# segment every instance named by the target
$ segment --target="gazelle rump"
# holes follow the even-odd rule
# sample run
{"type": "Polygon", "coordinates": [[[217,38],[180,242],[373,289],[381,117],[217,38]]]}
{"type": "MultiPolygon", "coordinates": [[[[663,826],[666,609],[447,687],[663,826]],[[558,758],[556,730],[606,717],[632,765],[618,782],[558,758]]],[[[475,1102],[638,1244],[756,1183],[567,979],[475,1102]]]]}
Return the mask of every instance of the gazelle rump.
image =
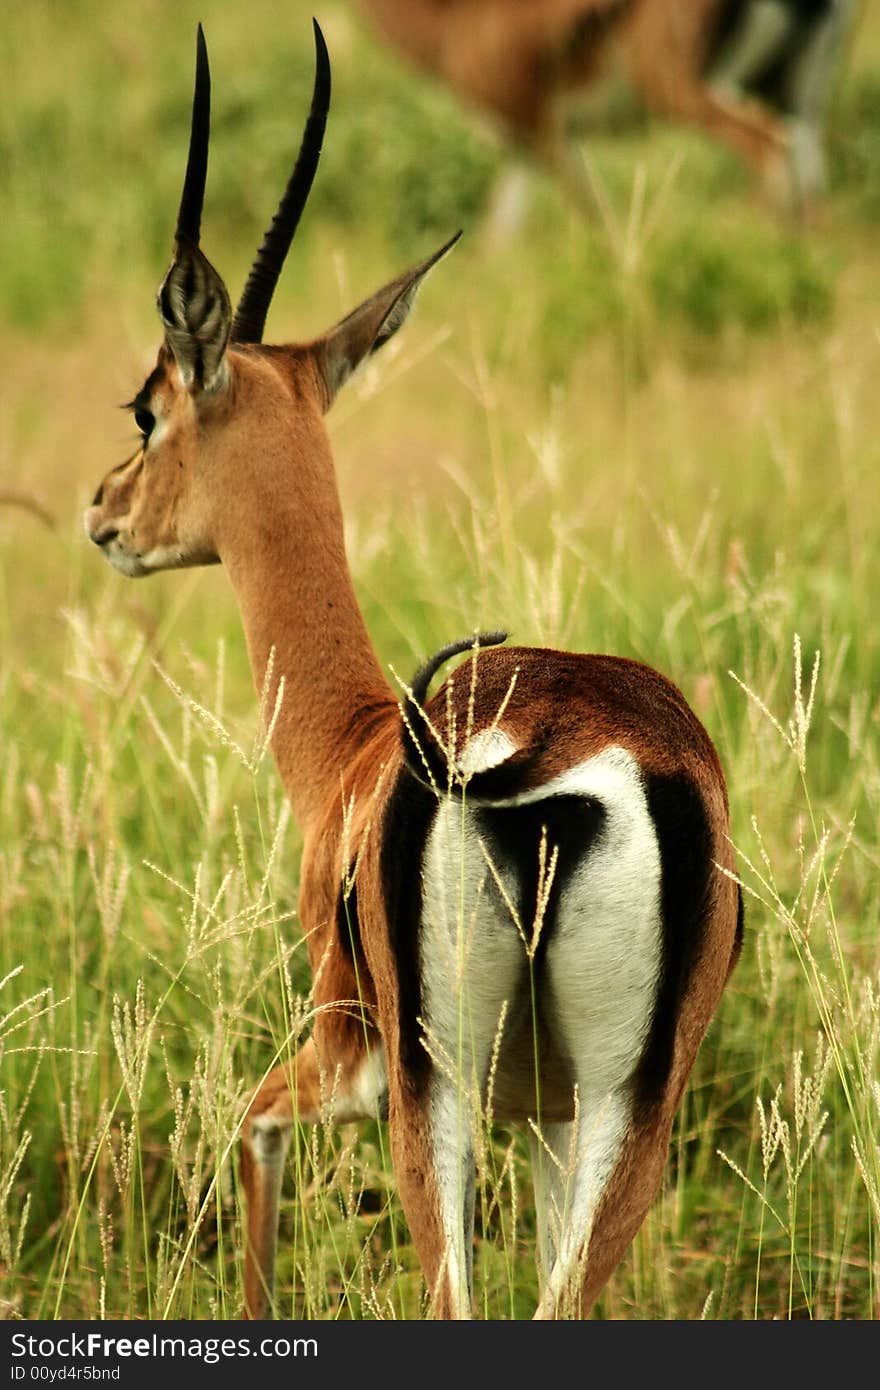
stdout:
{"type": "Polygon", "coordinates": [[[604,84],[628,88],[638,105],[654,115],[701,128],[743,157],[775,199],[808,208],[824,188],[824,123],[841,52],[855,24],[860,0],[530,0],[526,5],[504,0],[355,0],[387,39],[411,60],[496,120],[515,144],[555,170],[579,199],[592,198],[570,133],[580,114],[593,108],[604,84]]]}
{"type": "Polygon", "coordinates": [[[244,1312],[256,1319],[274,1309],[273,1283],[283,1165],[296,1122],[387,1115],[396,1180],[436,1317],[468,1317],[471,1311],[475,1140],[481,1116],[531,1124],[542,1290],[536,1317],[584,1316],[628,1247],[660,1185],[673,1115],[739,949],[742,915],[729,839],[724,777],[712,742],[674,685],[651,668],[622,658],[502,645],[504,633],[480,634],[446,648],[420,671],[403,703],[384,675],[359,609],[345,555],[342,516],[323,414],[352,370],[402,326],[421,281],[453,243],[389,283],[320,338],[300,345],[265,346],[261,338],[271,296],[317,166],[329,100],[330,64],[316,24],[316,78],[311,110],[294,172],[234,314],[224,283],[198,247],[208,143],[209,75],[203,35],[199,29],[191,144],[171,266],[158,295],[165,336],[154,368],[131,404],[143,438],[133,457],[106,476],[84,518],[87,533],[120,572],[131,577],[193,564],[224,563],[239,603],[255,684],[282,693],[271,748],[304,838],[298,906],[314,978],[315,1023],[308,1041],[253,1091],[243,1123],[241,1168],[247,1206],[244,1312]],[[445,661],[467,655],[433,698],[429,686],[445,661]]]}

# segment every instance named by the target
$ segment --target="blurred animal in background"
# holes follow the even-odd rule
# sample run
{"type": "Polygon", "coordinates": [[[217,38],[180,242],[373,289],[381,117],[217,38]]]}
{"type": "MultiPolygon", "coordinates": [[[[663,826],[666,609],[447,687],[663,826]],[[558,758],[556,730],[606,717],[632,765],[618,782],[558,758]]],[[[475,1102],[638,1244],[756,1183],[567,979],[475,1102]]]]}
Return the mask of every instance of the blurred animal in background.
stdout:
{"type": "Polygon", "coordinates": [[[422,69],[429,71],[494,119],[519,150],[551,167],[578,200],[592,206],[592,194],[581,152],[573,138],[620,106],[620,93],[626,92],[628,108],[698,126],[740,154],[753,169],[763,190],[774,204],[803,214],[816,205],[825,187],[824,127],[838,72],[861,7],[860,0],[356,0],[387,38],[422,69]]]}

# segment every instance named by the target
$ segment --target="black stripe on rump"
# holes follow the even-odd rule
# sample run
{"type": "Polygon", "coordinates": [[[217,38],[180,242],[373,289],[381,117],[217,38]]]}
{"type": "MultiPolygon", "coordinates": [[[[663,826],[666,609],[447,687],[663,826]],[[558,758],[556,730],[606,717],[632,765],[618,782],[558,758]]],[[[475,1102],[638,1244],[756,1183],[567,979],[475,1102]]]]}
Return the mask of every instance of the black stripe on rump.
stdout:
{"type": "Polygon", "coordinates": [[[350,961],[362,960],[363,956],[357,902],[357,885],[353,881],[347,893],[340,888],[337,904],[336,922],[338,938],[345,954],[350,961]]]}
{"type": "Polygon", "coordinates": [[[495,867],[504,880],[504,869],[514,868],[518,888],[515,906],[527,942],[531,942],[538,911],[539,893],[547,898],[532,970],[538,971],[555,925],[560,898],[574,871],[601,833],[605,818],[604,808],[599,802],[580,795],[559,795],[520,805],[472,808],[477,821],[478,832],[495,867]],[[544,833],[546,837],[546,851],[542,878],[540,847],[544,833]],[[555,850],[556,856],[552,879],[547,880],[555,850]]]}
{"type": "Polygon", "coordinates": [[[636,1105],[649,1107],[660,1099],[666,1085],[672,1061],[675,1033],[682,999],[702,948],[708,911],[713,854],[709,824],[703,804],[694,784],[684,776],[653,775],[645,777],[645,792],[658,840],[661,870],[662,965],[649,1034],[634,1077],[636,1105]]]}
{"type": "Polygon", "coordinates": [[[397,975],[399,1022],[399,1055],[403,1074],[417,1093],[423,1090],[429,1076],[430,1058],[421,1041],[421,1029],[418,1021],[422,1014],[420,955],[419,943],[423,893],[422,873],[426,840],[438,806],[437,796],[404,765],[388,800],[382,830],[380,867],[391,950],[397,975]]]}
{"type": "Polygon", "coordinates": [[[737,883],[737,914],[734,941],[728,968],[727,976],[728,980],[738,962],[743,948],[745,933],[745,913],[743,892],[741,886],[737,883]]]}

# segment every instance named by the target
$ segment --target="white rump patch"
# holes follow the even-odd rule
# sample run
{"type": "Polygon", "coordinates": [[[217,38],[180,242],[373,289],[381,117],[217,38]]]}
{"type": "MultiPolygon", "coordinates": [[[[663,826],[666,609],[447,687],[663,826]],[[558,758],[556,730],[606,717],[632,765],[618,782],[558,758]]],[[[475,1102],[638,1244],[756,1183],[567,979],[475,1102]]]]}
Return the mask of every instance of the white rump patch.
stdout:
{"type": "MultiPolygon", "coordinates": [[[[648,1034],[662,958],[661,867],[659,847],[639,763],[626,749],[613,745],[540,786],[498,801],[442,802],[426,842],[421,933],[421,985],[429,1049],[435,1058],[430,1118],[431,1137],[451,1291],[462,1312],[467,1309],[472,1221],[473,1107],[487,1076],[503,1010],[511,1008],[528,978],[527,946],[533,923],[513,924],[510,905],[518,904],[523,877],[535,872],[537,843],[525,863],[499,857],[491,873],[481,835],[480,808],[526,806],[566,795],[600,802],[603,812],[600,832],[566,873],[538,981],[542,1010],[570,1064],[570,1080],[579,1095],[578,1126],[560,1125],[573,1167],[549,1185],[551,1198],[540,1213],[546,1262],[552,1265],[543,1307],[553,1306],[573,1277],[631,1121],[630,1081],[648,1034]]],[[[475,771],[499,765],[515,750],[510,738],[496,729],[477,734],[465,747],[458,767],[475,771]]],[[[503,1047],[498,1060],[498,1088],[503,1089],[505,1058],[503,1047]]]]}

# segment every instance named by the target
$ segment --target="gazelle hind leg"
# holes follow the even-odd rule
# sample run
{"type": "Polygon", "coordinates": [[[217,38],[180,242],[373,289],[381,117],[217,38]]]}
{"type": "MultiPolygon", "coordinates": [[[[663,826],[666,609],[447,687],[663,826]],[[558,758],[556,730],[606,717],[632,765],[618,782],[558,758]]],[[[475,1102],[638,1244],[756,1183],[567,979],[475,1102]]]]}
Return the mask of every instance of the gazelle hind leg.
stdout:
{"type": "Polygon", "coordinates": [[[449,1317],[466,1319],[471,1317],[473,1290],[473,1247],[475,1192],[475,1167],[472,1117],[467,1099],[451,1081],[445,1078],[436,1078],[431,1107],[431,1128],[440,1212],[444,1241],[445,1283],[448,1289],[449,1317]]]}
{"type": "MultiPolygon", "coordinates": [[[[544,965],[543,996],[546,1017],[553,1017],[560,1053],[570,1058],[574,1109],[567,1149],[544,1157],[544,1169],[555,1160],[559,1169],[549,1188],[561,1213],[555,1256],[535,1317],[545,1319],[568,1314],[567,1300],[577,1278],[578,1300],[572,1311],[582,1317],[588,1310],[582,1297],[590,1239],[603,1198],[633,1125],[631,1080],[643,1050],[655,1004],[661,960],[660,852],[645,788],[629,754],[613,748],[590,762],[587,787],[603,800],[603,832],[561,894],[558,924],[548,943],[544,965]]],[[[561,1150],[565,1131],[548,1129],[561,1150]]]]}
{"type": "Polygon", "coordinates": [[[678,5],[644,6],[636,12],[629,54],[632,77],[651,111],[703,129],[739,152],[757,171],[767,192],[777,200],[785,201],[791,192],[787,135],[783,121],[753,101],[742,99],[736,91],[719,92],[701,73],[707,12],[714,9],[718,0],[682,0],[678,5]]]}
{"type": "Polygon", "coordinates": [[[539,1320],[585,1315],[578,1300],[594,1222],[605,1189],[619,1155],[629,1122],[629,1101],[623,1094],[614,1094],[578,1105],[577,1119],[571,1124],[546,1126],[541,1131],[550,1153],[544,1153],[543,1176],[539,1184],[543,1209],[539,1214],[545,1258],[552,1259],[534,1319],[539,1320]],[[551,1140],[556,1139],[560,1151],[553,1150],[551,1140]]]}
{"type": "Polygon", "coordinates": [[[543,1122],[538,1132],[530,1130],[529,1137],[534,1194],[537,1218],[538,1254],[540,1286],[543,1293],[557,1258],[561,1232],[565,1219],[569,1189],[567,1172],[573,1133],[572,1122],[543,1122]]]}
{"type": "Polygon", "coordinates": [[[394,1168],[403,1209],[426,1282],[432,1316],[437,1319],[469,1319],[472,1315],[472,1251],[475,1183],[472,1132],[468,1124],[459,1125],[456,1089],[437,1084],[435,1075],[425,1093],[416,1092],[407,1081],[389,1077],[389,1131],[394,1168]]]}
{"type": "Polygon", "coordinates": [[[432,1060],[420,1114],[412,1113],[413,1125],[423,1126],[422,1157],[433,1189],[429,1202],[421,1198],[426,1232],[421,1246],[413,1230],[432,1293],[436,1317],[470,1318],[472,1314],[472,1282],[475,1185],[475,1132],[496,1040],[522,968],[523,950],[506,904],[486,890],[491,877],[475,821],[453,803],[441,804],[425,852],[424,903],[421,931],[422,998],[425,1021],[425,1047],[432,1060]]]}
{"type": "Polygon", "coordinates": [[[812,200],[825,191],[826,173],[824,146],[824,128],[844,50],[853,29],[858,9],[857,0],[837,0],[825,18],[816,25],[808,43],[793,65],[789,80],[789,96],[793,113],[791,125],[793,173],[802,207],[808,210],[812,200]]]}

